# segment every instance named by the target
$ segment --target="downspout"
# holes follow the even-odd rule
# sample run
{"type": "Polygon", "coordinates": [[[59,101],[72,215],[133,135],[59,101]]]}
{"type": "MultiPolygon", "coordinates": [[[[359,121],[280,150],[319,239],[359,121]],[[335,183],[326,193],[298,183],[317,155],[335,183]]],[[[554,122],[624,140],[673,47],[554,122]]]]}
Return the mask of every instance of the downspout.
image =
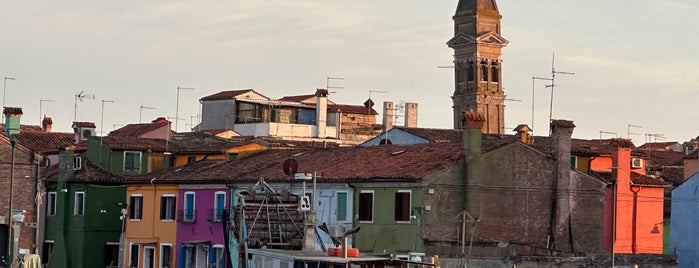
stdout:
{"type": "Polygon", "coordinates": [[[632,219],[632,234],[631,241],[632,253],[635,254],[637,253],[636,232],[637,226],[637,204],[638,192],[640,191],[640,187],[639,186],[637,190],[634,190],[634,186],[630,187],[631,192],[633,192],[633,198],[632,219]]]}
{"type": "Polygon", "coordinates": [[[593,156],[588,159],[587,170],[587,172],[585,173],[590,174],[592,169],[591,168],[591,162],[595,160],[596,158],[597,157],[593,156]]]}

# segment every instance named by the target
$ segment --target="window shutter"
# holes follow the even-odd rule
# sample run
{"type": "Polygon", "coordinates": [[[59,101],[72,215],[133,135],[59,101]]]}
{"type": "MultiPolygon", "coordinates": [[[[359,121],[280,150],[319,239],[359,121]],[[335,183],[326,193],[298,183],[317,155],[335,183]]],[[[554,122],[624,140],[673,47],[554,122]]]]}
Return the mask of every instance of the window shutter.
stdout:
{"type": "Polygon", "coordinates": [[[337,218],[336,216],[337,221],[346,221],[347,207],[347,193],[338,193],[337,202],[337,209],[336,214],[337,212],[337,218]]]}
{"type": "Polygon", "coordinates": [[[127,152],[125,153],[124,166],[124,171],[133,171],[134,167],[133,162],[134,164],[134,154],[129,152],[127,152]]]}

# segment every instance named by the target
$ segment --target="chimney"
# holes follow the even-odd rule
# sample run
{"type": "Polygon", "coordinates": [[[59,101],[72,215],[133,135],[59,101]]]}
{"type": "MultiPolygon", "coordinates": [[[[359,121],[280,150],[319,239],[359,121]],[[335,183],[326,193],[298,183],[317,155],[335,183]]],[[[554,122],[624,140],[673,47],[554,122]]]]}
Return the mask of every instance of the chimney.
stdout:
{"type": "Polygon", "coordinates": [[[393,102],[385,101],[383,105],[383,132],[386,132],[392,128],[393,128],[394,121],[394,107],[393,102]]]}
{"type": "Polygon", "coordinates": [[[572,121],[562,120],[552,120],[550,125],[551,127],[551,150],[554,155],[555,163],[553,172],[556,183],[556,188],[554,189],[555,199],[555,221],[553,238],[557,249],[562,250],[573,250],[573,248],[567,248],[572,245],[568,235],[571,230],[569,224],[570,220],[571,200],[571,183],[570,179],[571,169],[571,139],[573,130],[575,126],[572,121]]]}
{"type": "Polygon", "coordinates": [[[635,193],[631,191],[631,149],[633,145],[629,139],[613,138],[609,145],[616,148],[612,152],[612,176],[616,181],[614,185],[615,194],[616,194],[614,202],[616,216],[611,227],[616,229],[614,231],[616,242],[611,243],[615,252],[621,252],[632,253],[635,249],[635,235],[631,228],[637,224],[633,217],[634,206],[633,197],[635,193]],[[626,228],[616,228],[624,225],[630,227],[626,228]]]}
{"type": "Polygon", "coordinates": [[[405,127],[413,127],[413,128],[417,127],[418,117],[418,104],[416,103],[405,103],[405,127]]]}
{"type": "Polygon", "coordinates": [[[525,124],[519,124],[514,130],[516,139],[521,142],[527,144],[532,144],[532,138],[530,134],[532,130],[525,124]]]}
{"type": "Polygon", "coordinates": [[[612,162],[614,178],[618,179],[617,180],[617,185],[624,187],[630,185],[630,178],[631,148],[633,147],[633,143],[629,139],[617,138],[613,138],[609,144],[617,149],[612,152],[612,162]]]}
{"type": "Polygon", "coordinates": [[[3,113],[5,117],[5,123],[4,134],[9,137],[12,135],[20,132],[20,119],[23,113],[22,108],[16,107],[4,107],[3,113]]]}
{"type": "Polygon", "coordinates": [[[316,98],[316,113],[317,133],[316,138],[326,138],[327,110],[327,103],[328,89],[317,89],[315,94],[316,98]]]}
{"type": "Polygon", "coordinates": [[[472,110],[470,110],[463,113],[462,120],[462,124],[464,127],[462,140],[462,144],[466,158],[467,160],[471,159],[475,159],[479,157],[481,153],[482,139],[482,128],[485,121],[485,117],[481,114],[472,110]]]}
{"type": "Polygon", "coordinates": [[[53,125],[52,118],[50,117],[48,117],[44,115],[44,117],[42,121],[42,130],[45,132],[51,132],[52,130],[52,123],[53,125]]]}

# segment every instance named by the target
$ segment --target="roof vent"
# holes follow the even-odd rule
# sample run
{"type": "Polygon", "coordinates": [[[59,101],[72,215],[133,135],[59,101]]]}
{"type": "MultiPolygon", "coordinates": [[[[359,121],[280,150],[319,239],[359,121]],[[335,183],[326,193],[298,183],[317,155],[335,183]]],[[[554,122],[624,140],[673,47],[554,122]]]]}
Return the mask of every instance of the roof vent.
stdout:
{"type": "Polygon", "coordinates": [[[398,155],[403,153],[406,151],[402,150],[398,150],[400,151],[395,151],[390,154],[393,156],[398,155]]]}

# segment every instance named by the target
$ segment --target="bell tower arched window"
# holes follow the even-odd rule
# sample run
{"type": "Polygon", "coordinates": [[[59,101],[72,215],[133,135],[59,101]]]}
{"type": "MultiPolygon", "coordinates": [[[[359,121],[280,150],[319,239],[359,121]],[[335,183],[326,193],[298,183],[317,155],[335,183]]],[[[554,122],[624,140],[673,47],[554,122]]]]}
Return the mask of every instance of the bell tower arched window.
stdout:
{"type": "Polygon", "coordinates": [[[472,82],[470,81],[474,81],[474,64],[472,61],[468,61],[470,62],[467,62],[467,81],[472,82]]]}
{"type": "Polygon", "coordinates": [[[493,62],[491,65],[491,81],[494,82],[499,82],[499,66],[497,62],[493,62]]]}
{"type": "Polygon", "coordinates": [[[485,61],[481,61],[480,72],[481,81],[488,81],[488,69],[487,62],[485,61]]]}

